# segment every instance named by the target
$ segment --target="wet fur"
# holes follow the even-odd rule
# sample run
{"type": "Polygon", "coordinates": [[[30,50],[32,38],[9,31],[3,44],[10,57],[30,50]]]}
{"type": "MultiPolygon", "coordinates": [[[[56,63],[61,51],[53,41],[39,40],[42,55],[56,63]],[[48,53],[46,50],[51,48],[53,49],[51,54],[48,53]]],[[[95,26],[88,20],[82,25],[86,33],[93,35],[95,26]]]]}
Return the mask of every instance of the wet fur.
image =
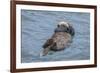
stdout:
{"type": "Polygon", "coordinates": [[[44,50],[43,51],[43,56],[47,55],[50,50],[53,51],[59,51],[63,50],[67,47],[69,47],[72,41],[72,39],[75,34],[74,30],[72,26],[67,27],[63,25],[59,26],[56,28],[54,33],[51,38],[47,40],[43,46],[44,50]]]}

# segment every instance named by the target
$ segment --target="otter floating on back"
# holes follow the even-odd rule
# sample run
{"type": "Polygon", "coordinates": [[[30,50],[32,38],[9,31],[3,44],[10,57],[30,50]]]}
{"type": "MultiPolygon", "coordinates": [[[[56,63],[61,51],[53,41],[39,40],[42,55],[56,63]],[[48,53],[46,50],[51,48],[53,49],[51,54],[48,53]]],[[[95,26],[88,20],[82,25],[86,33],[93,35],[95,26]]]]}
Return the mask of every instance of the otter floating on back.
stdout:
{"type": "Polygon", "coordinates": [[[70,46],[70,45],[75,34],[75,31],[73,27],[67,22],[61,21],[63,22],[59,22],[56,29],[55,30],[55,31],[51,38],[47,40],[45,44],[43,46],[43,51],[42,55],[44,56],[48,54],[49,51],[59,51],[63,50],[67,47],[70,46]]]}

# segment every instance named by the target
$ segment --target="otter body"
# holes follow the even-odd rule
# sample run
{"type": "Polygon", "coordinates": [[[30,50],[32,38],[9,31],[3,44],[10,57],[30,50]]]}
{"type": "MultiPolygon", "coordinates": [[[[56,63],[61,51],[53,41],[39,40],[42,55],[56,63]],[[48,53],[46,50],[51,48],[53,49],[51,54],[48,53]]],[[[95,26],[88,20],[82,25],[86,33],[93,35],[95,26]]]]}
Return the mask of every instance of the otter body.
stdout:
{"type": "Polygon", "coordinates": [[[55,51],[56,49],[57,51],[65,49],[65,48],[68,44],[66,43],[69,43],[71,39],[71,35],[66,33],[66,32],[61,33],[63,32],[58,32],[56,33],[52,36],[53,43],[54,41],[56,43],[55,47],[56,46],[55,48],[52,48],[50,49],[55,51]]]}
{"type": "Polygon", "coordinates": [[[60,22],[54,32],[54,33],[51,38],[47,40],[45,44],[43,46],[44,50],[43,48],[43,56],[47,55],[49,51],[59,51],[63,50],[67,47],[69,47],[75,34],[74,28],[66,22],[60,22]]]}

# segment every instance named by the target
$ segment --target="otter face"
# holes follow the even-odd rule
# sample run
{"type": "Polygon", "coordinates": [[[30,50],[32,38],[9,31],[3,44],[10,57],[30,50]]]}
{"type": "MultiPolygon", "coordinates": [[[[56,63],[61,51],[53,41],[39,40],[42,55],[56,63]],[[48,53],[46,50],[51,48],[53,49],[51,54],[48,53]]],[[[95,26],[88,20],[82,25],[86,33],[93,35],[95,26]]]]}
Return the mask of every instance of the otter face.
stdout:
{"type": "Polygon", "coordinates": [[[58,23],[58,27],[65,27],[69,28],[69,24],[66,22],[63,21],[58,23]]]}
{"type": "Polygon", "coordinates": [[[66,32],[70,34],[72,36],[74,36],[75,32],[74,28],[67,22],[61,21],[63,22],[59,22],[58,25],[57,30],[56,28],[55,32],[60,32],[58,31],[62,32],[66,32]]]}
{"type": "Polygon", "coordinates": [[[70,26],[68,22],[61,21],[63,22],[59,22],[56,29],[55,28],[55,32],[67,32],[67,34],[70,30],[70,26]]]}

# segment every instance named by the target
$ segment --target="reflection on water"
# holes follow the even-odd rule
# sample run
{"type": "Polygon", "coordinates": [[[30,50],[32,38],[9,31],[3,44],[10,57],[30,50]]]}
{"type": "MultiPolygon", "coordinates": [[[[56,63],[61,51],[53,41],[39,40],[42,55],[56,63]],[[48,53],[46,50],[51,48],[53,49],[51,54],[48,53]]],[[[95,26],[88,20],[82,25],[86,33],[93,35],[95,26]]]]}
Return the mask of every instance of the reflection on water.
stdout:
{"type": "Polygon", "coordinates": [[[60,61],[77,60],[86,60],[90,58],[90,15],[89,13],[71,12],[64,12],[58,11],[60,12],[52,11],[43,11],[27,10],[22,10],[21,12],[22,28],[21,26],[22,32],[21,30],[22,36],[22,38],[21,43],[22,41],[21,50],[21,62],[24,63],[37,62],[54,61],[60,61]],[[63,20],[66,21],[66,20],[72,24],[75,30],[75,36],[73,40],[73,42],[70,47],[65,49],[64,51],[54,52],[53,54],[49,54],[46,56],[40,56],[40,52],[41,53],[43,48],[42,47],[42,46],[47,39],[51,37],[53,33],[55,28],[56,28],[58,22],[63,20]]]}

